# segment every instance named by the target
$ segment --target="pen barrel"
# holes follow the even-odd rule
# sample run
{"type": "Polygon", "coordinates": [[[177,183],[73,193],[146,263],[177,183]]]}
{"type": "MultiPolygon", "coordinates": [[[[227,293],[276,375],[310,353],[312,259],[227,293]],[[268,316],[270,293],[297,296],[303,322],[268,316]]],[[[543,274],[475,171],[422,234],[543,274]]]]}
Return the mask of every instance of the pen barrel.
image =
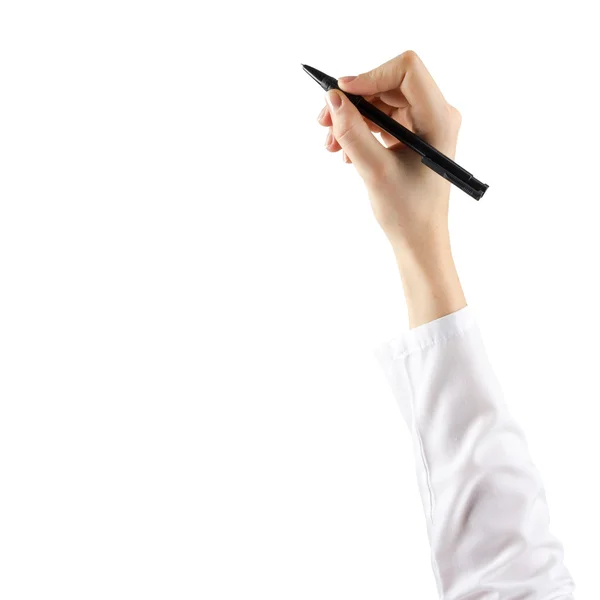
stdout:
{"type": "Polygon", "coordinates": [[[422,156],[422,163],[430,168],[477,200],[481,198],[489,186],[474,178],[472,174],[467,171],[451,159],[439,151],[408,129],[367,101],[364,97],[344,92],[347,97],[357,108],[362,115],[370,120],[376,125],[403,143],[422,156]]]}
{"type": "Polygon", "coordinates": [[[347,97],[357,108],[362,115],[368,118],[382,129],[404,143],[422,156],[426,156],[428,150],[438,151],[428,144],[411,131],[390,117],[375,106],[367,101],[364,97],[344,92],[347,97]]]}

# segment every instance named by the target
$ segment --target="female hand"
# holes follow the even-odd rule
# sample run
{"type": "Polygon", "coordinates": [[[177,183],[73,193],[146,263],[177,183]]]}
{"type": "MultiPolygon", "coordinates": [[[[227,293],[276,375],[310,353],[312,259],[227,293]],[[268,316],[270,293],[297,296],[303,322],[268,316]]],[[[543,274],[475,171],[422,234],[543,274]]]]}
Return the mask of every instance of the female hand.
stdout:
{"type": "MultiPolygon", "coordinates": [[[[365,183],[375,216],[398,256],[419,253],[423,248],[438,244],[448,245],[448,220],[449,182],[423,164],[419,155],[363,117],[345,95],[336,90],[331,90],[326,94],[327,104],[319,116],[319,123],[329,128],[327,149],[333,152],[343,150],[345,160],[353,164],[365,183]],[[378,141],[372,132],[380,133],[383,144],[378,141]]],[[[461,117],[457,109],[447,103],[425,66],[415,52],[407,51],[370,71],[353,78],[342,78],[337,81],[343,91],[363,96],[374,105],[448,156],[454,158],[461,117]]]]}

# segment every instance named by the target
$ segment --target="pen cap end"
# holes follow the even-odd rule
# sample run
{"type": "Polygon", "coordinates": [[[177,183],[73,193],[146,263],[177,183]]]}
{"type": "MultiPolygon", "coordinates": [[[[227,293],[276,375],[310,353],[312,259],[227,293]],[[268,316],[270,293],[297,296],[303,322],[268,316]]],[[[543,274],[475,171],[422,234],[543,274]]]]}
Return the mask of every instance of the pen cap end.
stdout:
{"type": "Polygon", "coordinates": [[[477,181],[479,180],[474,179],[477,183],[478,184],[476,188],[477,195],[473,197],[478,200],[484,195],[487,190],[489,186],[487,184],[477,181]]]}

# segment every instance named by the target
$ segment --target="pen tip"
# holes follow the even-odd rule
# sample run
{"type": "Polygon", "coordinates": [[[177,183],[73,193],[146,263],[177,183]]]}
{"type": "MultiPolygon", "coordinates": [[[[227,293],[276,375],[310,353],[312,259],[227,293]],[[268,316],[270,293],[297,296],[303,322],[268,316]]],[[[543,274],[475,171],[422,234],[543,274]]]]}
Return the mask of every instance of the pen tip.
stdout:
{"type": "Polygon", "coordinates": [[[316,69],[310,66],[301,63],[305,72],[311,76],[321,87],[327,91],[332,87],[337,87],[337,83],[335,79],[316,69]]]}

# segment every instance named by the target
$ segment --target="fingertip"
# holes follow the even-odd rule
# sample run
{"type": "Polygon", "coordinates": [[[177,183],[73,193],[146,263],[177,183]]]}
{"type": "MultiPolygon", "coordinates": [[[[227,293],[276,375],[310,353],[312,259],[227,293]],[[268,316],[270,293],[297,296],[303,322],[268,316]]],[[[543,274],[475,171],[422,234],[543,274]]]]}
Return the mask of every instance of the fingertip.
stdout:
{"type": "Polygon", "coordinates": [[[342,94],[338,93],[340,92],[334,88],[332,88],[327,91],[325,96],[327,104],[330,110],[329,109],[330,115],[334,113],[341,107],[342,103],[342,94]]]}
{"type": "Polygon", "coordinates": [[[336,138],[334,137],[332,142],[328,149],[328,150],[333,153],[338,152],[343,149],[342,148],[336,138]]]}
{"type": "Polygon", "coordinates": [[[318,123],[322,126],[326,127],[330,127],[332,126],[332,122],[330,112],[328,106],[326,105],[318,119],[318,123]]]}

